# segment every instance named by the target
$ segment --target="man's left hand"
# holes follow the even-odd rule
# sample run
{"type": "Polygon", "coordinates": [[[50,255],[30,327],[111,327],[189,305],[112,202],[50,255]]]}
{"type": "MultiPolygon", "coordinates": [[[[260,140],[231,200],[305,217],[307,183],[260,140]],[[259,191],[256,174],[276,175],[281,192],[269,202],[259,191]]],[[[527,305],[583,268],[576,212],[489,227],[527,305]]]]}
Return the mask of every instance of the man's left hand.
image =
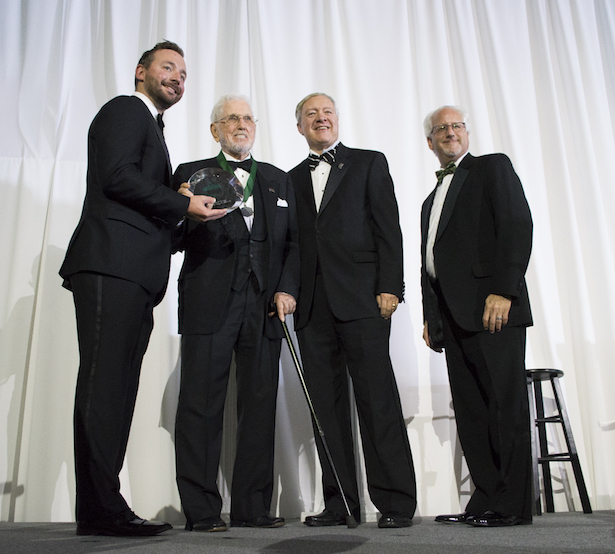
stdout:
{"type": "Polygon", "coordinates": [[[283,292],[278,292],[274,295],[273,302],[275,307],[275,311],[270,311],[268,315],[272,316],[276,314],[276,311],[279,318],[281,322],[285,321],[285,316],[294,313],[296,308],[296,302],[295,298],[291,295],[283,292]]]}
{"type": "Polygon", "coordinates": [[[388,293],[381,293],[376,296],[377,303],[380,310],[381,316],[386,319],[389,319],[396,310],[399,303],[398,297],[392,294],[388,293]]]}
{"type": "Polygon", "coordinates": [[[491,294],[485,299],[485,306],[482,320],[484,329],[489,331],[492,334],[501,331],[502,327],[508,323],[508,318],[511,305],[511,300],[503,296],[491,294]]]}

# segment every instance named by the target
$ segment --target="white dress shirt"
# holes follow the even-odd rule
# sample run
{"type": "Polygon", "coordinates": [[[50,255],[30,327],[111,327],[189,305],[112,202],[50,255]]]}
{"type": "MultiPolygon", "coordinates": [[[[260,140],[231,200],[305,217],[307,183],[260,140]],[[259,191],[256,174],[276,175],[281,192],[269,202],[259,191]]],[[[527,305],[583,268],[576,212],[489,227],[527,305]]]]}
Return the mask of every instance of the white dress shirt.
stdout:
{"type": "Polygon", "coordinates": [[[143,101],[148,108],[152,115],[157,122],[157,117],[159,113],[157,109],[153,103],[148,96],[140,92],[136,91],[133,94],[133,96],[137,97],[143,101]]]}
{"type": "MultiPolygon", "coordinates": [[[[247,227],[249,232],[251,232],[252,227],[254,219],[254,205],[253,192],[248,199],[243,204],[248,207],[252,210],[252,214],[248,216],[243,216],[247,227]]],[[[237,167],[234,172],[244,189],[249,179],[250,173],[246,171],[239,167],[237,167]]],[[[239,160],[229,155],[225,152],[223,153],[227,161],[231,161],[238,162],[239,160]]],[[[246,159],[251,159],[251,154],[250,156],[246,159]]]]}
{"type": "MultiPolygon", "coordinates": [[[[430,214],[426,246],[426,254],[425,265],[428,275],[434,279],[437,278],[434,260],[433,250],[443,207],[454,174],[447,174],[444,178],[441,184],[437,187],[434,198],[430,214]]],[[[467,152],[455,162],[456,169],[462,160],[467,154],[467,152]]]]}
{"type": "MultiPolygon", "coordinates": [[[[319,211],[326,186],[331,169],[331,165],[328,163],[321,160],[318,166],[314,170],[310,172],[312,181],[315,203],[317,212],[319,211]]],[[[323,151],[323,153],[332,150],[341,142],[338,140],[330,147],[323,151]]],[[[319,154],[310,149],[310,153],[318,156],[319,154]]]]}

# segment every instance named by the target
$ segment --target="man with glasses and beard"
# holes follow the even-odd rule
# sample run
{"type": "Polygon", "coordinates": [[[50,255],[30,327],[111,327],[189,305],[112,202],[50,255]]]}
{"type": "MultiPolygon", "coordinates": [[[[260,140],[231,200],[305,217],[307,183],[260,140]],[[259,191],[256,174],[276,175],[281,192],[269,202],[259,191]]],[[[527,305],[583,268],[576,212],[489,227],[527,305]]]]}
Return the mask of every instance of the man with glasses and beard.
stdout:
{"type": "Polygon", "coordinates": [[[423,339],[436,352],[445,352],[459,438],[475,489],[463,513],[437,516],[437,522],[488,527],[498,527],[532,523],[530,424],[525,371],[525,347],[526,327],[532,324],[525,274],[530,257],[532,238],[532,220],[521,183],[508,157],[501,153],[475,157],[469,153],[469,134],[466,111],[452,106],[443,106],[426,116],[423,126],[428,145],[440,162],[436,187],[423,204],[421,221],[422,237],[422,282],[424,317],[423,339]]]}
{"type": "Polygon", "coordinates": [[[182,246],[185,257],[179,280],[179,331],[181,335],[181,382],[176,424],[177,483],[187,521],[186,530],[209,532],[226,531],[227,525],[221,518],[222,501],[217,485],[223,425],[223,414],[232,355],[235,354],[237,391],[237,442],[231,492],[230,526],[272,528],[283,526],[285,519],[269,515],[274,485],[273,469],[275,417],[282,330],[280,321],[294,312],[299,285],[299,264],[294,194],[288,174],[269,164],[255,161],[250,153],[256,134],[256,124],[248,98],[227,94],[219,100],[212,110],[210,130],[222,149],[217,157],[179,165],[174,176],[174,185],[187,194],[186,183],[195,172],[208,167],[226,171],[229,179],[234,175],[244,187],[244,202],[221,219],[203,224],[190,222],[186,225],[182,246]]]}

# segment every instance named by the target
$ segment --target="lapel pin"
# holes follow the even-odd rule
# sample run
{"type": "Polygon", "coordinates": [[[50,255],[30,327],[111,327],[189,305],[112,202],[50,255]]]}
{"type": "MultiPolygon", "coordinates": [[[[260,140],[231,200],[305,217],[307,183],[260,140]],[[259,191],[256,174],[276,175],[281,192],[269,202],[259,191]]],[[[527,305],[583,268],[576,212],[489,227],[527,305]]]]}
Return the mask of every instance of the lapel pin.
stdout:
{"type": "Polygon", "coordinates": [[[338,165],[338,169],[342,170],[341,169],[343,168],[344,164],[345,163],[341,163],[338,165]]]}
{"type": "Polygon", "coordinates": [[[274,189],[270,187],[268,190],[270,192],[275,193],[275,190],[274,189]]]}

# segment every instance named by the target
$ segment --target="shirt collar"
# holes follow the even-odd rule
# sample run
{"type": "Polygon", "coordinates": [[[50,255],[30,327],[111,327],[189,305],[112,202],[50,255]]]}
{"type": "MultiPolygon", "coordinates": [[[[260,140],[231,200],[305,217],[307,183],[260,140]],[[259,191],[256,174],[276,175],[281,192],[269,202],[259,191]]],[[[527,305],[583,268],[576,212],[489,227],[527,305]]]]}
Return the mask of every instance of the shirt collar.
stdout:
{"type": "Polygon", "coordinates": [[[159,112],[153,103],[148,96],[138,91],[133,92],[133,96],[137,97],[143,101],[155,119],[157,118],[159,112]]]}
{"type": "MultiPolygon", "coordinates": [[[[223,151],[222,152],[224,156],[227,161],[239,162],[240,160],[227,153],[223,151]]],[[[244,159],[252,159],[251,152],[250,152],[247,158],[244,159]]]]}
{"type": "MultiPolygon", "coordinates": [[[[455,161],[455,166],[458,168],[462,160],[466,157],[469,152],[469,150],[468,150],[459,158],[455,161]]],[[[446,166],[441,166],[444,167],[446,166]]]]}
{"type": "MultiPolygon", "coordinates": [[[[336,142],[322,152],[323,154],[335,148],[340,144],[340,140],[338,139],[336,142]]],[[[319,156],[322,154],[319,154],[313,150],[311,149],[309,149],[309,153],[311,153],[317,156],[319,156]]]]}

